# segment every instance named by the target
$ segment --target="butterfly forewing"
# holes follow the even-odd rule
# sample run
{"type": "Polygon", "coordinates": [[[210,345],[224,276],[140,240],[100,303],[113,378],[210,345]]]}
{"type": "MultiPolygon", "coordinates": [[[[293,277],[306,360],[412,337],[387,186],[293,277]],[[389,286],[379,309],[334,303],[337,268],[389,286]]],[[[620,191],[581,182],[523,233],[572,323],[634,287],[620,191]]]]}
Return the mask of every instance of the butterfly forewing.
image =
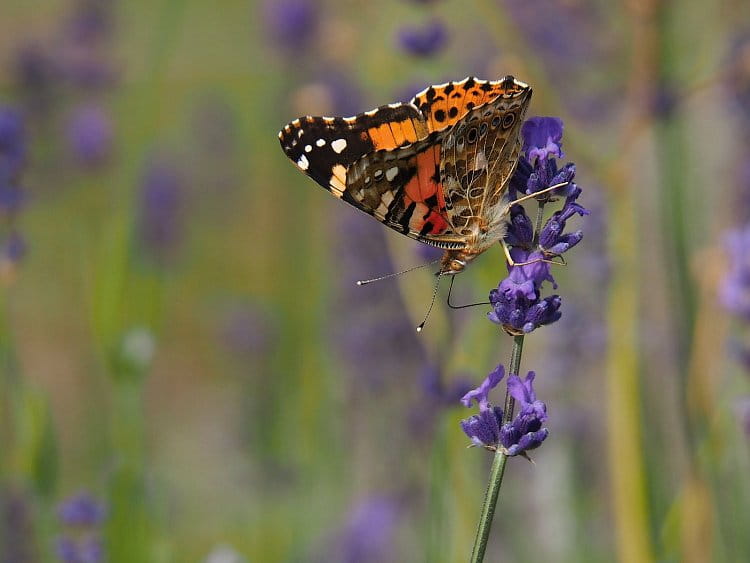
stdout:
{"type": "Polygon", "coordinates": [[[341,197],[346,184],[346,172],[349,166],[365,155],[377,150],[392,149],[418,141],[427,137],[427,128],[419,111],[411,104],[393,104],[351,117],[300,117],[287,125],[278,133],[283,150],[298,168],[336,196],[341,197]]]}
{"type": "Polygon", "coordinates": [[[470,77],[462,80],[429,87],[419,93],[411,100],[411,104],[418,108],[424,117],[430,132],[441,131],[459,122],[469,112],[478,107],[500,98],[508,99],[517,97],[529,90],[528,85],[516,80],[511,76],[507,76],[501,80],[495,81],[485,81],[470,77]]]}

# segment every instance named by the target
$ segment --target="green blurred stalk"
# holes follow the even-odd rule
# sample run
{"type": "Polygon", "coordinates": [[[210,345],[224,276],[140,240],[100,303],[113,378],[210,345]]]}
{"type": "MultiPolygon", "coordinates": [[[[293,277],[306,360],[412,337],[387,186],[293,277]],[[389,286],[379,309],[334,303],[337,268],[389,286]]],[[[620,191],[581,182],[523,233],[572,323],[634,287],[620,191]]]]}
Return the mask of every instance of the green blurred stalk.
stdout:
{"type": "Polygon", "coordinates": [[[100,239],[101,245],[93,263],[95,276],[92,310],[93,331],[112,386],[112,400],[110,418],[110,451],[112,467],[109,484],[109,516],[106,526],[106,557],[111,563],[154,560],[155,517],[148,507],[145,472],[144,418],[142,396],[147,366],[135,369],[122,359],[122,343],[138,300],[145,297],[154,298],[141,321],[151,330],[157,328],[162,279],[160,272],[153,273],[158,279],[137,279],[130,268],[135,191],[145,153],[156,135],[162,101],[160,97],[169,59],[173,51],[187,3],[180,0],[166,0],[157,7],[146,70],[141,80],[125,85],[115,112],[127,118],[122,124],[122,168],[115,171],[112,188],[112,205],[100,239]]]}
{"type": "MultiPolygon", "coordinates": [[[[508,457],[498,448],[495,453],[490,471],[490,475],[481,513],[475,541],[470,560],[473,563],[481,563],[484,559],[498,498],[503,479],[508,457]]],[[[514,342],[508,376],[519,373],[524,340],[524,336],[514,336],[514,342]]],[[[506,391],[504,418],[504,422],[511,421],[514,407],[514,398],[506,391]]]]}
{"type": "Polygon", "coordinates": [[[611,200],[609,254],[614,256],[607,309],[607,333],[617,337],[608,348],[606,376],[607,380],[606,394],[609,459],[615,521],[616,548],[619,561],[636,561],[646,563],[653,560],[649,530],[649,522],[646,498],[646,482],[643,464],[640,407],[640,390],[637,335],[638,319],[638,260],[635,246],[638,233],[635,212],[635,193],[624,187],[627,183],[617,183],[623,188],[614,190],[611,200]]]}

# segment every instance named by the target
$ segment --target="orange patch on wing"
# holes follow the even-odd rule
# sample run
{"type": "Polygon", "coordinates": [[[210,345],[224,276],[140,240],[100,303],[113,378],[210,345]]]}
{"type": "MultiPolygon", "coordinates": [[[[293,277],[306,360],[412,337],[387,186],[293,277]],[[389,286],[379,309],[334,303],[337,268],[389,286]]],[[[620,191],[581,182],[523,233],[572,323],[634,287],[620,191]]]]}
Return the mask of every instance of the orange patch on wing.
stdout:
{"type": "Polygon", "coordinates": [[[404,134],[405,139],[410,143],[415,143],[418,139],[418,134],[413,122],[412,119],[407,119],[401,122],[401,127],[404,134]]]}
{"type": "Polygon", "coordinates": [[[404,190],[406,195],[409,200],[420,204],[424,203],[433,196],[437,201],[437,205],[435,209],[437,213],[442,213],[445,207],[445,201],[441,183],[435,181],[434,177],[440,160],[440,145],[435,145],[416,155],[416,160],[417,172],[405,187],[404,190]]]}
{"type": "Polygon", "coordinates": [[[395,141],[391,128],[387,122],[377,127],[370,128],[368,131],[369,136],[372,141],[375,150],[379,150],[383,149],[388,150],[396,148],[398,146],[395,141]]]}
{"type": "Polygon", "coordinates": [[[406,141],[405,135],[403,131],[401,122],[392,122],[389,124],[395,141],[396,145],[399,146],[403,145],[406,141]]]}

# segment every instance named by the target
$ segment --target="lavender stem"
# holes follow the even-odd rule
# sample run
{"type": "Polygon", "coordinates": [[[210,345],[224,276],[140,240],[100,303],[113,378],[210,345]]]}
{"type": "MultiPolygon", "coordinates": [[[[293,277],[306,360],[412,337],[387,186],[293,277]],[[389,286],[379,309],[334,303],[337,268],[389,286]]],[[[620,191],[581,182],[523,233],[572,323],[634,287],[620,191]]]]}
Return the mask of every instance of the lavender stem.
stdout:
{"type": "MultiPolygon", "coordinates": [[[[490,476],[485,496],[479,523],[470,561],[474,563],[481,563],[484,558],[499,493],[508,457],[498,448],[495,454],[490,472],[490,476]]],[[[519,373],[524,339],[524,335],[514,336],[509,375],[519,373]]],[[[504,415],[504,421],[509,421],[512,417],[512,412],[515,402],[512,396],[506,391],[504,415]]]]}

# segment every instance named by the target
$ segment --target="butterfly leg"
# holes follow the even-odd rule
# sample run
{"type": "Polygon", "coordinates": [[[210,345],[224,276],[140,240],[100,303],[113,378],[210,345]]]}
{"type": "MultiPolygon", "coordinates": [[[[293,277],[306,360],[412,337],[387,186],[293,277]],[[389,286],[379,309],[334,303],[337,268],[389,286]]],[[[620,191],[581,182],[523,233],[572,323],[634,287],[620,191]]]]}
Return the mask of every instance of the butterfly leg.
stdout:
{"type": "Polygon", "coordinates": [[[564,182],[546,188],[537,192],[530,194],[525,195],[511,202],[509,202],[508,207],[528,200],[537,198],[539,195],[547,193],[566,186],[570,182],[564,182]]]}

